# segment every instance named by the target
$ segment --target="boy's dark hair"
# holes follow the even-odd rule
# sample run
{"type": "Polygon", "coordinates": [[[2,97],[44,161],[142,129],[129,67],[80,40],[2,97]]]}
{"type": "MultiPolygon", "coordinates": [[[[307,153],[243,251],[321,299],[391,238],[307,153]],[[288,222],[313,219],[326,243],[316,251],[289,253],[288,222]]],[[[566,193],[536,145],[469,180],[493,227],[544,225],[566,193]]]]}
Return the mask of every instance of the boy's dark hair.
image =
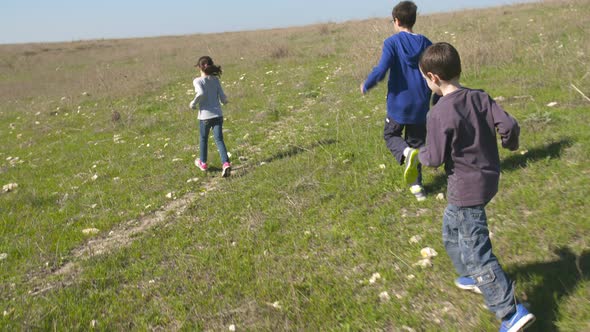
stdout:
{"type": "Polygon", "coordinates": [[[424,74],[430,72],[439,76],[440,79],[447,81],[460,77],[461,71],[461,60],[458,52],[451,44],[444,42],[439,42],[428,47],[422,54],[419,63],[419,67],[424,74]]]}
{"type": "Polygon", "coordinates": [[[412,28],[416,21],[417,6],[411,1],[402,1],[394,7],[392,11],[392,15],[393,19],[397,18],[401,27],[412,28]]]}
{"type": "Polygon", "coordinates": [[[216,66],[213,61],[211,57],[207,56],[204,56],[200,57],[196,65],[195,66],[202,70],[204,73],[208,75],[219,76],[222,74],[221,66],[216,66]]]}

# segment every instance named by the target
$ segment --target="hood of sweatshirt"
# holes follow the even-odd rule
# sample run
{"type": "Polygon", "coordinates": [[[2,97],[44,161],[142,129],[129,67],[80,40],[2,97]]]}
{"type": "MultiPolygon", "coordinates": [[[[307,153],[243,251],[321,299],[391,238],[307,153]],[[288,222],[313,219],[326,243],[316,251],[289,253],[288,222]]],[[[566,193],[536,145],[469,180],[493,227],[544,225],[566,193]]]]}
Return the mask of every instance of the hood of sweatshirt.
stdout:
{"type": "Polygon", "coordinates": [[[405,32],[399,32],[396,36],[400,42],[395,43],[397,51],[397,55],[409,66],[413,68],[418,68],[419,59],[421,54],[424,50],[427,47],[431,44],[428,39],[421,35],[405,32]]]}

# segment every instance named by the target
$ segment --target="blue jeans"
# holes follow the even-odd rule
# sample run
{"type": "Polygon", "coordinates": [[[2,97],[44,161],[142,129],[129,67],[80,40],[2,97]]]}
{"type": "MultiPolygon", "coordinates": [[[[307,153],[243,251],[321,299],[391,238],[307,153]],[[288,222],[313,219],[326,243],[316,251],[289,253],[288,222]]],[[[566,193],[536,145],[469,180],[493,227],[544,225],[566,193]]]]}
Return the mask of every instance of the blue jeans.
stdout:
{"type": "Polygon", "coordinates": [[[210,119],[204,120],[199,120],[200,124],[200,158],[201,162],[206,163],[207,161],[208,138],[210,130],[213,129],[213,134],[215,141],[217,147],[219,152],[222,164],[229,161],[229,159],[223,137],[222,127],[223,123],[223,117],[218,117],[210,119]]]}
{"type": "Polygon", "coordinates": [[[516,308],[516,303],[514,295],[514,286],[500,265],[496,257],[492,252],[492,245],[490,240],[485,209],[485,205],[466,207],[460,207],[449,204],[444,212],[443,221],[443,240],[446,251],[453,263],[456,270],[459,275],[473,278],[484,296],[487,307],[501,320],[515,312],[516,308]]]}

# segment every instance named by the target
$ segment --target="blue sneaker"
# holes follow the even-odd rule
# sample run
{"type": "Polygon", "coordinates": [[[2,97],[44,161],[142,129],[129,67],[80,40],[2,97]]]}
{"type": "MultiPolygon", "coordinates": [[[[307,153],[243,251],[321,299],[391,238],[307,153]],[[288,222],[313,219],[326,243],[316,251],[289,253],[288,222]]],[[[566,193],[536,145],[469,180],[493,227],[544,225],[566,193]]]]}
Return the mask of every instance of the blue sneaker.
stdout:
{"type": "Polygon", "coordinates": [[[528,311],[522,304],[517,304],[516,308],[516,312],[510,318],[503,320],[499,332],[515,332],[523,330],[535,321],[535,316],[528,311]]]}
{"type": "Polygon", "coordinates": [[[478,287],[474,279],[470,277],[460,277],[456,279],[455,280],[455,285],[459,288],[464,290],[468,290],[478,294],[482,294],[481,290],[478,287]]]}

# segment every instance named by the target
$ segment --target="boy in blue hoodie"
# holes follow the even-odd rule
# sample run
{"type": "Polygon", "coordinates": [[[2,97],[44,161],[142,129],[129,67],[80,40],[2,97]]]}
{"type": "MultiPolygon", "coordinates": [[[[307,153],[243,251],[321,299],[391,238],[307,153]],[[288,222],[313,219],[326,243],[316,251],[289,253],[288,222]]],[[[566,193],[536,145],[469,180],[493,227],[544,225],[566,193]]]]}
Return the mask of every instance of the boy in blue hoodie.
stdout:
{"type": "Polygon", "coordinates": [[[405,164],[404,178],[417,179],[410,183],[410,190],[419,201],[426,199],[422,183],[421,168],[418,164],[417,149],[424,144],[426,135],[426,117],[429,107],[431,92],[428,87],[420,72],[418,64],[420,56],[425,49],[433,43],[423,35],[413,33],[412,29],[416,20],[417,7],[412,1],[402,1],[394,7],[392,11],[393,22],[396,33],[385,40],[380,61],[360,87],[361,93],[365,94],[382,80],[389,70],[387,101],[387,116],[385,120],[384,137],[387,146],[400,165],[405,164]],[[406,174],[417,170],[418,174],[406,174]]]}

